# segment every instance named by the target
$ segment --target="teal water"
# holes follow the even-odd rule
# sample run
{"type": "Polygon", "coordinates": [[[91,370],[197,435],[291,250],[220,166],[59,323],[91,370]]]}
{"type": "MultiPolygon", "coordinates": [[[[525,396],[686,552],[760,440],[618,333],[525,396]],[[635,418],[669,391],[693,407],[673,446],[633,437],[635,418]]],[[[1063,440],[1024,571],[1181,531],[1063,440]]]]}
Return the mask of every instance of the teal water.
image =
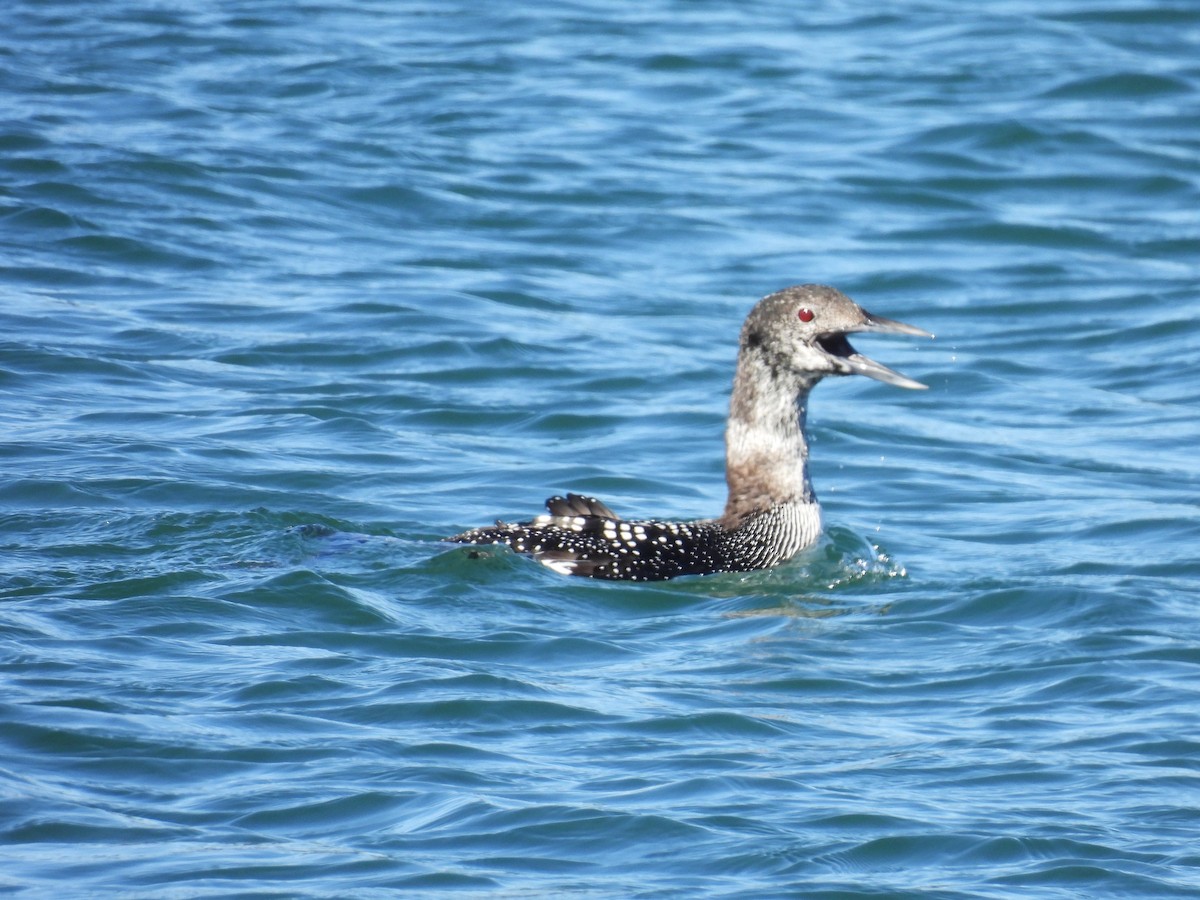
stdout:
{"type": "Polygon", "coordinates": [[[1200,464],[1200,8],[1190,0],[1008,0],[972,7],[946,2],[545,4],[216,2],[202,6],[13,0],[0,18],[0,893],[23,897],[585,896],[590,897],[1200,897],[1200,464]],[[534,514],[553,492],[591,492],[625,515],[691,518],[717,513],[723,501],[722,429],[739,322],[759,295],[805,280],[835,284],[872,310],[937,332],[936,341],[860,339],[866,353],[931,385],[923,394],[852,378],[820,385],[810,411],[816,489],[826,506],[827,538],[819,550],[774,571],[635,585],[564,578],[504,552],[476,557],[435,540],[465,527],[534,514]]]}

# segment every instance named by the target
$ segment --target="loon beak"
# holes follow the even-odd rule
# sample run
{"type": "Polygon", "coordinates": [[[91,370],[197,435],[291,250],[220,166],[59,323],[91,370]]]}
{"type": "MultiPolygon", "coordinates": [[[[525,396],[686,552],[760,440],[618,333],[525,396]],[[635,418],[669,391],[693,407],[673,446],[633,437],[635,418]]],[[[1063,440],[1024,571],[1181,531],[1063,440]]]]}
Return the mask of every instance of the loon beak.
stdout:
{"type": "MultiPolygon", "coordinates": [[[[837,353],[854,373],[863,375],[896,386],[911,389],[926,389],[927,385],[916,381],[859,353],[845,339],[843,334],[838,348],[841,352],[837,353]]],[[[899,334],[929,337],[935,336],[930,333],[914,326],[863,311],[864,319],[862,323],[845,329],[845,333],[899,334]]]]}

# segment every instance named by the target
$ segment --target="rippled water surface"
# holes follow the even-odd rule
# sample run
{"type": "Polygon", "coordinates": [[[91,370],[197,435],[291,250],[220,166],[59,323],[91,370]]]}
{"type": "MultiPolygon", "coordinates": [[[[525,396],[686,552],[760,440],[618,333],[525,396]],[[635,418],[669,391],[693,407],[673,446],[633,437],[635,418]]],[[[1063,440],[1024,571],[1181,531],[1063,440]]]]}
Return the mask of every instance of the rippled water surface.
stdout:
{"type": "Polygon", "coordinates": [[[256,3],[12,2],[0,16],[0,635],[0,891],[17,896],[696,896],[1200,897],[1200,463],[1200,8],[1191,0],[832,3],[256,3]],[[919,394],[856,378],[821,384],[810,408],[814,482],[826,508],[826,541],[778,570],[640,585],[563,578],[522,558],[436,543],[460,528],[534,514],[549,494],[577,489],[631,516],[705,517],[723,505],[722,431],[738,326],[757,296],[803,281],[835,284],[872,310],[937,332],[936,341],[861,339],[861,349],[931,386],[919,394]]]}

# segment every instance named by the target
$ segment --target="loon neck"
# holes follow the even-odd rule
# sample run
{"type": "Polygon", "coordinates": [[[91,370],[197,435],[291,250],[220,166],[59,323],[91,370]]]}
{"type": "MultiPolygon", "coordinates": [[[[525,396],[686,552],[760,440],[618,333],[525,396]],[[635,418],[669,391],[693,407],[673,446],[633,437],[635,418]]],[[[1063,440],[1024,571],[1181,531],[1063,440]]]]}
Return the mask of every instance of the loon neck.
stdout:
{"type": "Polygon", "coordinates": [[[805,433],[805,411],[809,392],[820,379],[820,375],[799,373],[770,359],[760,346],[743,346],[739,355],[732,393],[726,433],[726,476],[729,494],[721,524],[728,529],[736,529],[758,514],[788,504],[816,504],[808,472],[808,448],[805,433]]]}

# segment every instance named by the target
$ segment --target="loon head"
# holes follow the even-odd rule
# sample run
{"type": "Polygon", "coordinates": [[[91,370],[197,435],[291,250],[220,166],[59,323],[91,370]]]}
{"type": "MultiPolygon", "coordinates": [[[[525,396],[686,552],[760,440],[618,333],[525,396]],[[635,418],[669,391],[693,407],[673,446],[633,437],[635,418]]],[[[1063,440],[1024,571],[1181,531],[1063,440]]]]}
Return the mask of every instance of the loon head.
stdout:
{"type": "Polygon", "coordinates": [[[859,353],[849,342],[847,335],[853,333],[901,334],[932,337],[930,333],[916,327],[869,313],[836,289],[821,285],[807,284],[785,288],[762,299],[749,314],[742,329],[740,348],[741,353],[762,353],[773,368],[788,370],[804,379],[815,381],[826,375],[863,375],[904,388],[923,390],[926,386],[859,353]]]}

